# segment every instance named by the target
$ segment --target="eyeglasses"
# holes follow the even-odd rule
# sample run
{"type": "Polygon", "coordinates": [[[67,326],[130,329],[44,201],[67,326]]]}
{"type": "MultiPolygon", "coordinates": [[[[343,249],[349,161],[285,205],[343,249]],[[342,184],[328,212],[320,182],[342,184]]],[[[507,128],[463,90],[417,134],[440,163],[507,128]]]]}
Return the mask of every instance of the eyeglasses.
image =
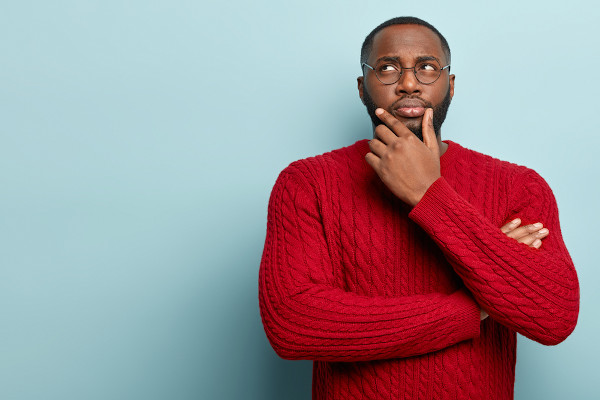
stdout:
{"type": "Polygon", "coordinates": [[[396,83],[401,77],[404,69],[412,70],[417,80],[422,84],[433,84],[440,76],[444,69],[450,68],[450,64],[442,67],[434,60],[428,60],[419,62],[413,67],[408,68],[402,67],[399,63],[391,61],[383,61],[379,63],[374,67],[362,62],[362,67],[366,66],[375,72],[377,78],[382,84],[389,85],[396,83]]]}

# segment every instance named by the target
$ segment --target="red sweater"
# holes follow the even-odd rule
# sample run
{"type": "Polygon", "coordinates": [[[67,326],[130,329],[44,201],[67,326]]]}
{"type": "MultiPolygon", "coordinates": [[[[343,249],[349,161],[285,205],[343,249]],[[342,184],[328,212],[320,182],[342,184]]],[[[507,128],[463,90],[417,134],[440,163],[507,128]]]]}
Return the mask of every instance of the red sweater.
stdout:
{"type": "Polygon", "coordinates": [[[367,139],[354,145],[293,163],[281,173],[273,189],[269,203],[266,241],[259,276],[259,304],[266,334],[277,354],[286,359],[313,359],[313,399],[513,399],[517,332],[544,345],[561,343],[575,328],[579,307],[579,288],[576,272],[561,235],[556,202],[546,182],[532,170],[472,151],[452,142],[441,158],[441,176],[429,189],[420,202],[412,209],[393,195],[363,158],[369,151],[367,139]],[[506,237],[498,227],[518,216],[525,224],[540,221],[551,231],[539,250],[506,237]],[[480,304],[491,317],[480,323],[480,304]]]}

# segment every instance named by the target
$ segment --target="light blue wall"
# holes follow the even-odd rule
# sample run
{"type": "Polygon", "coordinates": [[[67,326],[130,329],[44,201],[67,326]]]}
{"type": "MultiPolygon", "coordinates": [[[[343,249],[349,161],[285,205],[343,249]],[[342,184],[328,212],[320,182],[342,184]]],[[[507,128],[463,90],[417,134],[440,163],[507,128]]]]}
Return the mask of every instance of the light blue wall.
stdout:
{"type": "Polygon", "coordinates": [[[545,2],[504,1],[488,7],[477,1],[449,2],[265,1],[2,1],[0,14],[0,399],[305,399],[310,397],[311,363],[280,361],[268,345],[258,314],[257,277],[265,230],[268,195],[279,171],[294,160],[336,148],[370,136],[370,125],[356,92],[359,48],[365,35],[381,21],[397,15],[415,15],[430,21],[445,34],[452,48],[457,91],[442,135],[471,148],[535,168],[552,185],[559,204],[564,237],[580,275],[582,299],[579,325],[571,338],[553,349],[519,338],[516,399],[589,399],[597,392],[599,269],[595,259],[598,191],[599,8],[594,1],[545,2]]]}

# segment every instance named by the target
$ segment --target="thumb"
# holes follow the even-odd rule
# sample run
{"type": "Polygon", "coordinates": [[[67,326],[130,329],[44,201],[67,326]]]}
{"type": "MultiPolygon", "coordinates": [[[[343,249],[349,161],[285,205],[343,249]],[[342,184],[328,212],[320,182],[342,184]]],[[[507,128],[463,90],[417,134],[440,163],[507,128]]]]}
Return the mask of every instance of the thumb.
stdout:
{"type": "Polygon", "coordinates": [[[423,141],[426,146],[437,154],[439,155],[439,147],[436,135],[434,130],[433,123],[433,109],[429,108],[426,112],[426,117],[422,121],[422,127],[423,141]]]}

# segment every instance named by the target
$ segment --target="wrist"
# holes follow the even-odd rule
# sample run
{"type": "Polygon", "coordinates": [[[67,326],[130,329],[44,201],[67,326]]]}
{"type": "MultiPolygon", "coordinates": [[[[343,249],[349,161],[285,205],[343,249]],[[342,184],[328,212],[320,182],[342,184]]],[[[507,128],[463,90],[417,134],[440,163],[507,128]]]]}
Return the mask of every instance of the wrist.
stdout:
{"type": "Polygon", "coordinates": [[[440,177],[436,177],[436,178],[432,180],[427,184],[426,184],[417,192],[412,196],[411,197],[407,202],[411,207],[415,207],[421,200],[425,195],[429,189],[433,184],[440,177]]]}

